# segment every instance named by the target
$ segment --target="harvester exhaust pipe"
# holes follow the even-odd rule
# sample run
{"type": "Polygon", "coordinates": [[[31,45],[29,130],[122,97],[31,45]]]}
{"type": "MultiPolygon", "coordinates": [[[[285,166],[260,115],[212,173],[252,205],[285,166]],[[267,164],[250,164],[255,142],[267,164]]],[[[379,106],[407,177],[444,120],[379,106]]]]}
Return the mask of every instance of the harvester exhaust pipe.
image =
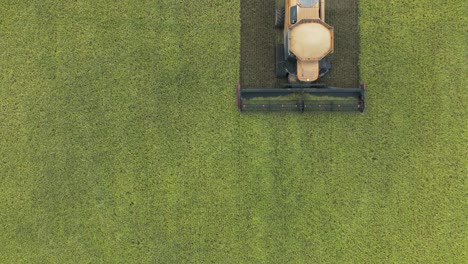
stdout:
{"type": "Polygon", "coordinates": [[[325,0],[320,0],[320,14],[321,20],[325,22],[325,0]]]}

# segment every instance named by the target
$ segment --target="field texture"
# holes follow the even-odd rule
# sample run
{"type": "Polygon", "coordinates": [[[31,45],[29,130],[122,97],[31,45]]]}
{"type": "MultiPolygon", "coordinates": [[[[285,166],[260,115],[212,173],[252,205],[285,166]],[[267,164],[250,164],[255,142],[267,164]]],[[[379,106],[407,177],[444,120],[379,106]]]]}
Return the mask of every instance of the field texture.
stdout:
{"type": "MultiPolygon", "coordinates": [[[[426,0],[411,1],[361,0],[359,5],[360,79],[368,83],[368,106],[364,114],[329,113],[309,114],[282,113],[241,115],[236,111],[234,85],[239,81],[241,57],[241,2],[213,0],[185,1],[61,1],[39,0],[23,1],[0,0],[0,263],[388,263],[464,263],[468,257],[467,224],[467,95],[467,2],[463,0],[440,1],[426,0]]],[[[251,7],[259,12],[268,6],[265,0],[262,5],[251,7]]],[[[352,6],[348,1],[328,0],[352,6]]]]}

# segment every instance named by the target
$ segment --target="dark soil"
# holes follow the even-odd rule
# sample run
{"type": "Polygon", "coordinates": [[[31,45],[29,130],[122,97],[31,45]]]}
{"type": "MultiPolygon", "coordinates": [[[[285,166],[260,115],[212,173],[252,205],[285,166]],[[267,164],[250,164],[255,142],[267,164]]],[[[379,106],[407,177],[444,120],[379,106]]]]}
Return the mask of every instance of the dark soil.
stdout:
{"type": "MultiPolygon", "coordinates": [[[[271,0],[241,0],[241,48],[240,81],[241,85],[245,87],[275,87],[287,80],[279,80],[275,78],[275,44],[281,35],[281,30],[274,28],[275,14],[276,7],[271,0]]],[[[358,0],[341,1],[335,0],[328,0],[326,3],[326,22],[334,27],[335,37],[335,49],[333,54],[329,55],[329,59],[332,64],[332,70],[319,81],[332,86],[343,87],[357,87],[359,84],[359,70],[358,66],[359,52],[358,9],[358,0]]]]}

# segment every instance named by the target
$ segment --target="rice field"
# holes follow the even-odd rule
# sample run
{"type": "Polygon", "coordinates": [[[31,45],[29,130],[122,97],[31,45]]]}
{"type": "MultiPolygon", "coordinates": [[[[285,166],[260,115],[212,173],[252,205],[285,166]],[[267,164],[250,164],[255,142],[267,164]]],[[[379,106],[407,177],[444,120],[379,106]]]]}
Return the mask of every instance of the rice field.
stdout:
{"type": "MultiPolygon", "coordinates": [[[[330,81],[365,81],[368,87],[366,113],[295,113],[239,114],[235,105],[235,83],[257,79],[245,73],[245,22],[241,18],[247,1],[109,1],[105,0],[51,1],[20,1],[0,0],[0,263],[464,263],[467,258],[467,125],[466,1],[397,1],[371,0],[350,1],[327,0],[336,31],[341,14],[348,14],[359,27],[355,34],[341,35],[350,48],[338,43],[344,58],[335,56],[330,81]],[[336,79],[345,73],[355,77],[336,79]],[[349,67],[357,61],[358,70],[349,67]],[[349,13],[341,7],[353,8],[349,13]]],[[[267,18],[264,12],[275,10],[264,0],[251,10],[267,18]]],[[[269,79],[271,64],[258,65],[264,79],[275,85],[276,80],[269,79]]],[[[261,32],[267,40],[276,32],[261,32]]],[[[269,41],[259,45],[274,47],[269,41]]]]}

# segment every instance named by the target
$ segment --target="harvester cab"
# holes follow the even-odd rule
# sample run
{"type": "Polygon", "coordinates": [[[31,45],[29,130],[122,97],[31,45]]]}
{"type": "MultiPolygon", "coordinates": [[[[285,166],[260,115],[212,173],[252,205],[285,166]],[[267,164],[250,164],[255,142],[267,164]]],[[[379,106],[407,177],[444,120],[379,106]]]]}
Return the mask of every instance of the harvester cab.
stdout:
{"type": "Polygon", "coordinates": [[[325,22],[325,0],[285,0],[285,5],[276,10],[275,26],[283,31],[283,42],[276,45],[276,60],[275,71],[277,78],[287,78],[287,83],[282,84],[282,88],[269,88],[265,89],[253,88],[242,88],[237,85],[237,102],[239,111],[258,110],[297,110],[302,112],[307,111],[334,111],[347,110],[363,112],[365,105],[365,84],[357,88],[338,88],[319,83],[317,81],[331,70],[331,65],[327,59],[327,55],[333,52],[334,44],[334,32],[332,27],[325,22]]]}

